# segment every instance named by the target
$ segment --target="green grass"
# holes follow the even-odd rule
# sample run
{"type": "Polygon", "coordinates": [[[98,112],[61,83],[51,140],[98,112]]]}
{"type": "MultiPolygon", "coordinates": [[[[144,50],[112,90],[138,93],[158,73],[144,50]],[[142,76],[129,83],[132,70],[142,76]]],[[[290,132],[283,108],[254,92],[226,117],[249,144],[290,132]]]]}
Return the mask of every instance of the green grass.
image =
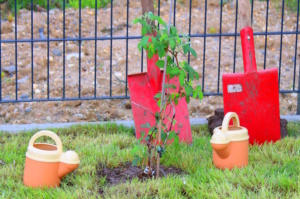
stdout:
{"type": "MultiPolygon", "coordinates": [[[[105,178],[97,178],[96,170],[100,162],[108,167],[115,167],[133,159],[132,149],[135,141],[133,128],[127,128],[111,124],[105,125],[74,126],[66,129],[52,129],[61,137],[65,150],[74,150],[79,154],[81,161],[79,168],[74,172],[66,176],[63,180],[60,187],[55,189],[31,189],[22,184],[25,156],[28,143],[34,132],[29,132],[13,135],[5,133],[0,133],[0,160],[6,164],[0,166],[0,198],[98,198],[97,189],[102,188],[104,192],[101,197],[108,198],[252,198],[300,198],[300,164],[299,160],[300,154],[300,139],[299,134],[300,124],[289,124],[289,131],[290,137],[284,139],[273,144],[266,144],[262,146],[254,146],[249,148],[249,164],[245,169],[219,170],[212,165],[212,149],[209,142],[210,137],[206,126],[193,127],[193,146],[181,144],[178,152],[174,154],[175,150],[171,145],[162,159],[162,164],[168,166],[172,165],[186,171],[186,175],[142,182],[134,180],[130,183],[121,184],[116,186],[108,186],[105,182],[105,178]]],[[[44,138],[38,141],[49,141],[44,138]]]]}

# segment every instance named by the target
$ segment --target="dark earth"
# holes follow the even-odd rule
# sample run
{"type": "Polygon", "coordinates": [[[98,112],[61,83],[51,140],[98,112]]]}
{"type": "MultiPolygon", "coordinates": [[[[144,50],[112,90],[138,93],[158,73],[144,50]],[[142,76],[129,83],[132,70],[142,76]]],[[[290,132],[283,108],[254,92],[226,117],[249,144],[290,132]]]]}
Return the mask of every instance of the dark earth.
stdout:
{"type": "MultiPolygon", "coordinates": [[[[142,169],[140,167],[134,166],[129,162],[125,163],[125,164],[115,168],[106,168],[104,164],[99,164],[97,174],[98,178],[105,177],[106,177],[106,184],[111,185],[117,185],[121,183],[131,182],[135,177],[141,181],[143,181],[151,178],[148,175],[144,174],[142,169]]],[[[180,175],[184,172],[181,169],[173,167],[167,167],[163,165],[160,165],[160,176],[158,177],[165,177],[169,175],[180,175]]],[[[99,194],[102,194],[103,192],[102,188],[99,189],[99,194]]]]}

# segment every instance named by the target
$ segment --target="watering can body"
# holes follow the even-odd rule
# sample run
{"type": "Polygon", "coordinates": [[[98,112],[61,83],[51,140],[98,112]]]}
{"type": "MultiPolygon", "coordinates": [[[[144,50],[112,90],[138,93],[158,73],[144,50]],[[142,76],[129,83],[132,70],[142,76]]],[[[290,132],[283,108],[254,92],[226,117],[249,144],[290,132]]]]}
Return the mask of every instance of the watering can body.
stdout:
{"type": "Polygon", "coordinates": [[[63,154],[62,148],[62,144],[60,138],[54,133],[50,131],[40,131],[33,136],[30,141],[27,149],[26,156],[24,173],[23,182],[26,186],[33,187],[55,187],[59,186],[62,177],[76,169],[79,165],[80,160],[77,154],[73,151],[68,151],[63,154]],[[41,136],[49,136],[55,141],[56,145],[49,144],[45,143],[34,143],[36,139],[41,136]]]}
{"type": "Polygon", "coordinates": [[[216,167],[222,169],[232,169],[235,167],[245,167],[248,163],[248,152],[249,138],[248,131],[245,127],[240,127],[239,119],[236,113],[232,112],[228,112],[225,116],[223,121],[222,126],[215,128],[211,141],[210,140],[213,150],[213,162],[216,167]],[[230,119],[233,119],[233,126],[229,126],[230,119]]]}

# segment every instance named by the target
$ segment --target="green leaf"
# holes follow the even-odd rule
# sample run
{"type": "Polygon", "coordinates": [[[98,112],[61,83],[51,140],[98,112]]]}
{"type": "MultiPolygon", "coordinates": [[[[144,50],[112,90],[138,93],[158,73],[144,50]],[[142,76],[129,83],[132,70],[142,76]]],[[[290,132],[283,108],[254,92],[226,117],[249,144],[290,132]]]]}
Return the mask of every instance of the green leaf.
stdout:
{"type": "Polygon", "coordinates": [[[173,120],[173,124],[174,126],[177,122],[174,118],[173,120]]]}
{"type": "Polygon", "coordinates": [[[141,157],[135,154],[135,158],[132,163],[132,166],[136,166],[141,160],[141,157]]]}
{"type": "Polygon", "coordinates": [[[193,98],[195,98],[199,95],[198,94],[197,90],[193,90],[193,96],[192,94],[193,98]]]}
{"type": "Polygon", "coordinates": [[[160,38],[161,43],[163,40],[168,40],[168,34],[164,33],[163,33],[160,38]]]}
{"type": "Polygon", "coordinates": [[[138,44],[138,48],[141,53],[142,50],[142,45],[140,41],[138,44]]]}
{"type": "Polygon", "coordinates": [[[164,68],[164,65],[165,61],[163,60],[159,60],[156,62],[156,66],[160,68],[164,68]]]}
{"type": "Polygon", "coordinates": [[[193,88],[191,86],[187,85],[186,84],[185,89],[186,95],[189,96],[192,94],[193,90],[193,88]]]}
{"type": "Polygon", "coordinates": [[[178,67],[174,67],[171,71],[170,74],[174,75],[178,75],[180,73],[180,69],[178,67]]]}
{"type": "Polygon", "coordinates": [[[157,102],[158,107],[162,106],[161,105],[161,100],[160,98],[157,102]]]}
{"type": "Polygon", "coordinates": [[[174,131],[172,131],[169,133],[168,140],[169,140],[173,139],[176,135],[174,131]]]}
{"type": "Polygon", "coordinates": [[[141,44],[143,48],[147,48],[148,40],[149,42],[149,36],[143,36],[140,43],[141,43],[141,44]]]}
{"type": "Polygon", "coordinates": [[[138,160],[136,159],[135,158],[132,162],[132,166],[137,166],[138,164],[138,160]]]}
{"type": "Polygon", "coordinates": [[[148,134],[145,139],[145,141],[148,141],[149,143],[150,137],[148,134]]]}
{"type": "Polygon", "coordinates": [[[162,44],[156,43],[156,48],[158,52],[158,54],[160,58],[164,57],[166,52],[165,49],[168,47],[164,44],[162,44]]]}
{"type": "Polygon", "coordinates": [[[140,150],[140,146],[139,145],[135,145],[133,149],[131,151],[132,154],[134,154],[139,151],[137,150],[140,150]]]}
{"type": "Polygon", "coordinates": [[[188,53],[189,49],[189,45],[187,44],[183,46],[183,50],[185,55],[188,53]]]}
{"type": "Polygon", "coordinates": [[[132,22],[133,24],[137,24],[138,22],[138,18],[135,18],[132,22]]]}
{"type": "Polygon", "coordinates": [[[165,89],[168,88],[176,89],[177,88],[176,85],[172,84],[165,84],[165,89]]]}
{"type": "Polygon", "coordinates": [[[147,56],[150,60],[153,56],[154,54],[150,49],[147,54],[147,56]]]}
{"type": "Polygon", "coordinates": [[[175,50],[176,44],[176,42],[174,38],[172,38],[169,40],[169,44],[172,50],[175,50]]]}
{"type": "Polygon", "coordinates": [[[179,104],[178,103],[178,98],[175,98],[174,101],[175,105],[179,104]]]}
{"type": "Polygon", "coordinates": [[[197,56],[196,51],[192,48],[190,46],[190,51],[192,55],[196,58],[197,58],[197,56]]]}
{"type": "Polygon", "coordinates": [[[147,31],[148,32],[146,27],[144,25],[142,28],[142,35],[143,37],[146,33],[147,35],[147,31]]]}
{"type": "Polygon", "coordinates": [[[204,96],[202,91],[201,91],[197,94],[199,95],[199,99],[202,100],[204,96]]]}
{"type": "Polygon", "coordinates": [[[189,103],[190,101],[190,96],[188,95],[186,95],[186,102],[189,103]]]}
{"type": "Polygon", "coordinates": [[[182,70],[180,70],[179,79],[180,85],[183,86],[185,82],[186,73],[182,70]]]}
{"type": "Polygon", "coordinates": [[[177,30],[176,27],[172,26],[170,28],[171,31],[170,31],[172,35],[173,35],[177,34],[177,30]]]}
{"type": "Polygon", "coordinates": [[[148,122],[143,125],[142,123],[141,128],[150,128],[151,127],[149,123],[148,122]]]}
{"type": "Polygon", "coordinates": [[[167,134],[166,133],[162,131],[161,134],[161,139],[163,143],[167,137],[167,134]]]}
{"type": "Polygon", "coordinates": [[[154,97],[155,98],[160,99],[161,97],[161,93],[157,93],[154,97]]]}

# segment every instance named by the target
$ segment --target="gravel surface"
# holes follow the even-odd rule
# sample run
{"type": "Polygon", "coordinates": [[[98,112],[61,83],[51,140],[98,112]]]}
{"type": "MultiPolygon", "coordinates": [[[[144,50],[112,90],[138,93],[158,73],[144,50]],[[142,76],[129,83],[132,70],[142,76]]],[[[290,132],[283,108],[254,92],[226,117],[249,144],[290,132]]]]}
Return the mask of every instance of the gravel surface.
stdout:
{"type": "MultiPolygon", "coordinates": [[[[129,100],[99,100],[97,101],[82,101],[60,102],[6,103],[0,105],[0,123],[16,124],[62,122],[125,120],[133,119],[129,100]]],[[[50,42],[49,49],[49,61],[47,57],[47,42],[40,42],[34,43],[33,52],[33,63],[31,59],[31,43],[21,42],[17,44],[17,59],[18,99],[31,99],[31,83],[33,79],[33,90],[34,98],[47,98],[47,67],[49,62],[49,87],[50,97],[63,97],[63,42],[50,42]]],[[[112,75],[110,79],[110,40],[105,40],[97,41],[96,88],[96,96],[109,96],[110,92],[109,88],[111,79],[112,91],[112,96],[124,95],[125,91],[126,69],[126,40],[113,40],[112,45],[112,75]]],[[[204,86],[205,92],[213,92],[222,91],[221,77],[223,73],[233,73],[235,37],[222,37],[221,44],[220,76],[218,73],[219,37],[206,37],[205,68],[205,81],[204,86]],[[218,89],[218,77],[220,77],[220,84],[218,89]]],[[[280,89],[293,89],[294,71],[296,75],[295,81],[297,90],[299,58],[299,54],[295,55],[295,35],[290,34],[282,36],[281,72],[280,89]],[[293,65],[297,60],[295,72],[293,65]]],[[[65,97],[78,97],[79,83],[79,42],[67,41],[65,45],[65,97]]],[[[81,97],[94,97],[95,56],[95,41],[83,41],[81,47],[81,97]]],[[[15,64],[15,43],[1,43],[1,64],[4,75],[2,79],[2,99],[15,99],[15,64]]],[[[255,42],[257,65],[258,70],[262,70],[264,66],[264,56],[266,53],[266,68],[279,67],[281,39],[280,35],[267,36],[267,52],[264,48],[266,38],[262,36],[255,36],[255,42]]],[[[192,100],[189,106],[190,117],[207,117],[213,113],[214,109],[223,106],[222,97],[209,96],[200,101],[192,100]]],[[[113,36],[126,36],[126,1],[116,0],[114,4],[113,17],[113,36]]],[[[210,0],[207,9],[207,33],[220,33],[220,9],[218,0],[210,0]]],[[[191,33],[204,34],[204,1],[194,0],[192,7],[192,16],[191,33]]],[[[63,12],[57,8],[49,11],[49,38],[63,38],[63,12]]],[[[83,8],[81,15],[81,37],[95,37],[95,9],[83,8]]],[[[128,74],[141,72],[141,55],[137,48],[138,40],[129,40],[128,45],[128,74]]],[[[65,34],[67,38],[79,37],[79,11],[74,9],[66,9],[65,26],[65,34]]],[[[253,28],[255,32],[266,32],[266,2],[254,1],[253,28]]],[[[20,10],[17,21],[18,39],[31,39],[31,12],[27,10],[20,10]]],[[[47,12],[33,12],[33,39],[40,39],[47,38],[47,12]]],[[[222,24],[222,33],[235,33],[235,2],[223,5],[222,24]]],[[[110,5],[106,8],[97,10],[97,36],[110,36],[110,5]]],[[[202,85],[203,71],[203,54],[204,38],[191,38],[191,44],[198,54],[198,58],[191,58],[191,64],[199,73],[201,78],[198,84],[202,85]]],[[[271,1],[269,7],[268,32],[281,31],[281,4],[271,1]]],[[[189,5],[179,3],[176,7],[176,25],[180,33],[188,33],[189,5]]],[[[140,0],[130,1],[128,35],[133,36],[140,35],[140,25],[130,25],[133,19],[141,14],[140,0]]],[[[297,99],[297,94],[280,95],[280,111],[283,115],[296,113],[297,99]]],[[[296,31],[297,18],[295,13],[286,9],[284,14],[283,31],[296,31]]],[[[1,22],[1,40],[15,39],[15,27],[14,20],[10,23],[6,21],[1,22]]],[[[236,37],[236,72],[243,72],[242,54],[240,38],[236,37]]],[[[161,12],[163,19],[168,20],[168,1],[162,1],[161,12]]],[[[144,71],[146,62],[144,56],[144,71]]],[[[238,33],[241,27],[237,27],[238,33]]],[[[298,41],[298,53],[300,45],[298,41]]],[[[182,60],[188,57],[181,57],[182,60]]]]}

